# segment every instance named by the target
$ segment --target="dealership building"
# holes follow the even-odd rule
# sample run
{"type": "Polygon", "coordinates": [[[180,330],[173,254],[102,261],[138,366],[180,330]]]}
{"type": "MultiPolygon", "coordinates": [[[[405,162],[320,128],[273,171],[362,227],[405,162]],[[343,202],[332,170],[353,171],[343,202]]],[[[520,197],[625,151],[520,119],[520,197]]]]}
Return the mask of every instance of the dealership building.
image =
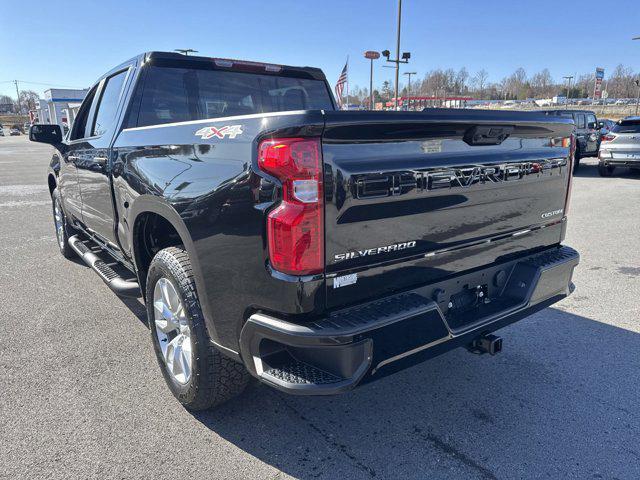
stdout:
{"type": "Polygon", "coordinates": [[[37,103],[34,114],[36,118],[33,120],[41,123],[56,124],[69,127],[72,123],[76,113],[81,103],[88,92],[88,89],[49,89],[44,92],[44,99],[40,99],[37,103]]]}

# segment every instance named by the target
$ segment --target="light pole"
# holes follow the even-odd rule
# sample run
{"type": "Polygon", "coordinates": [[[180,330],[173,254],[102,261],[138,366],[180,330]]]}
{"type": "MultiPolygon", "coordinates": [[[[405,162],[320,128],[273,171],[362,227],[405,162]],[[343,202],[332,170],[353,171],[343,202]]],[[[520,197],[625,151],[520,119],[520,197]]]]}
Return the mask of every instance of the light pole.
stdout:
{"type": "Polygon", "coordinates": [[[380,57],[380,53],[376,51],[367,51],[364,53],[364,57],[370,60],[370,110],[374,110],[373,101],[374,101],[373,90],[373,61],[380,57]]]}
{"type": "Polygon", "coordinates": [[[398,11],[397,34],[396,55],[396,59],[390,59],[390,50],[383,50],[382,55],[386,57],[387,62],[392,62],[396,64],[395,85],[395,109],[398,110],[398,95],[399,73],[399,67],[400,63],[408,63],[410,56],[410,52],[403,52],[400,59],[400,45],[401,23],[402,0],[398,0],[398,11]]]}
{"type": "Polygon", "coordinates": [[[562,78],[568,81],[567,90],[567,95],[566,104],[569,105],[569,100],[570,92],[571,80],[575,77],[571,76],[565,76],[562,78]]]}
{"type": "Polygon", "coordinates": [[[409,98],[411,95],[411,75],[415,75],[418,73],[416,72],[405,72],[402,74],[407,75],[408,79],[408,84],[407,91],[409,98]]]}

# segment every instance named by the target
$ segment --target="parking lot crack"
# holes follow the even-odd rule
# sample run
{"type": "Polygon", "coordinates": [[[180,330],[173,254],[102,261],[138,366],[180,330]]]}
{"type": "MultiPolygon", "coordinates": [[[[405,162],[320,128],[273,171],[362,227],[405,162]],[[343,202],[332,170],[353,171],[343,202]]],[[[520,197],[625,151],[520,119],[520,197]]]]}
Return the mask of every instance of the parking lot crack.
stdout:
{"type": "Polygon", "coordinates": [[[414,425],[413,433],[417,435],[425,441],[431,444],[435,448],[446,455],[458,461],[468,467],[478,472],[484,479],[497,480],[497,477],[489,469],[465,454],[452,445],[446,442],[437,436],[430,432],[423,432],[422,429],[414,425]]]}
{"type": "Polygon", "coordinates": [[[284,397],[279,397],[283,404],[287,407],[301,420],[311,429],[321,436],[322,439],[331,447],[346,457],[360,470],[361,470],[371,478],[376,478],[376,470],[367,465],[349,450],[350,449],[346,445],[339,442],[334,438],[319,427],[312,421],[306,417],[284,397]]]}

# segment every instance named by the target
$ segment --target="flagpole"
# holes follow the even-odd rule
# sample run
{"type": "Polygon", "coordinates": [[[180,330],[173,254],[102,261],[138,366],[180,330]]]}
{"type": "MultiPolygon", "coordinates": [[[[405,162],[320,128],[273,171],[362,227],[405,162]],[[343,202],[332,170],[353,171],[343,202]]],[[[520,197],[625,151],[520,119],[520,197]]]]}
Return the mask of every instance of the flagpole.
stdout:
{"type": "Polygon", "coordinates": [[[347,91],[346,98],[346,110],[349,110],[349,106],[348,102],[349,96],[349,82],[348,78],[349,72],[349,65],[348,67],[349,56],[347,56],[347,60],[346,65],[347,63],[346,88],[346,93],[347,91]]]}

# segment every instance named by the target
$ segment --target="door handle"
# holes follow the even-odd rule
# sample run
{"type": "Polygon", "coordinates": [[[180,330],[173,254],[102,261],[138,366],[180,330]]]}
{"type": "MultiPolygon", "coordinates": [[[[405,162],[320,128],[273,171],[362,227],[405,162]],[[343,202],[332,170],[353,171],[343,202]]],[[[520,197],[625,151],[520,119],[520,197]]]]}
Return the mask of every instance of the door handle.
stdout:
{"type": "Polygon", "coordinates": [[[102,166],[105,166],[107,163],[107,157],[94,157],[94,159],[93,160],[98,164],[102,166]]]}

